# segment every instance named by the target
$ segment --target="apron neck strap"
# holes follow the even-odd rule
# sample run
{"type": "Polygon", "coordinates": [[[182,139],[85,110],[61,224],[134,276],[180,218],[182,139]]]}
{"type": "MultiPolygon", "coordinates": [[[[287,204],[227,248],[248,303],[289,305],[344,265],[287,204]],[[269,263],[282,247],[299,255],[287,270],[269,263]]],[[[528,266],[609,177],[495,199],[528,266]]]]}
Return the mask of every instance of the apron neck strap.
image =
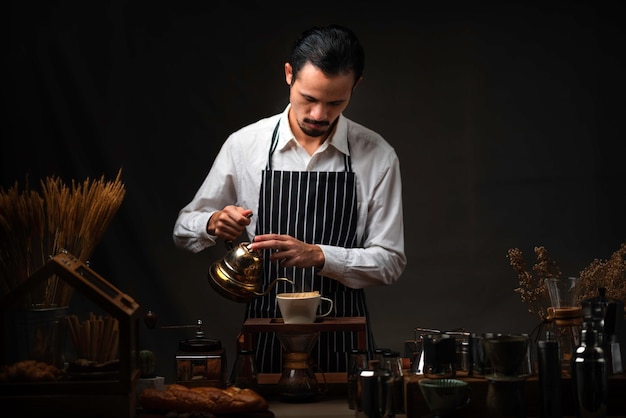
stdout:
{"type": "MultiPolygon", "coordinates": [[[[280,119],[273,130],[270,148],[268,153],[268,157],[266,166],[266,170],[272,170],[271,163],[271,158],[278,144],[278,132],[280,124],[280,119]]],[[[350,155],[344,155],[344,163],[346,172],[352,172],[351,161],[350,155]]],[[[347,141],[348,151],[350,151],[350,146],[349,141],[347,141]]]]}

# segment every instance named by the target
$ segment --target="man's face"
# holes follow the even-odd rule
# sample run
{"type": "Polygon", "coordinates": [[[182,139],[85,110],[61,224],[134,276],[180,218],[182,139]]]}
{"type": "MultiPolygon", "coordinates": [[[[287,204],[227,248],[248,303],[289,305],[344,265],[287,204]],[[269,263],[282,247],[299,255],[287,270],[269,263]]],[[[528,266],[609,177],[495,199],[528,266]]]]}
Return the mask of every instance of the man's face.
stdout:
{"type": "Polygon", "coordinates": [[[345,109],[350,101],[351,95],[355,86],[353,73],[328,76],[308,62],[300,71],[294,82],[291,66],[288,62],[285,66],[286,83],[290,86],[290,98],[291,108],[289,118],[293,131],[298,127],[301,132],[295,132],[296,136],[300,133],[310,137],[318,137],[325,136],[333,126],[334,122],[345,109]]]}

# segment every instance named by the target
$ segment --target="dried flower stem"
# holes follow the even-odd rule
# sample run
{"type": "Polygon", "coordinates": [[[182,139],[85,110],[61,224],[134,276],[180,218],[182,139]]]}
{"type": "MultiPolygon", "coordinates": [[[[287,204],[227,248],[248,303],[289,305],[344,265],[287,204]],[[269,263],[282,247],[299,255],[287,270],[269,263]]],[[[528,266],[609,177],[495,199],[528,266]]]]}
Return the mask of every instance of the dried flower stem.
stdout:
{"type": "Polygon", "coordinates": [[[626,301],[626,243],[622,243],[619,249],[613,253],[608,260],[595,259],[584,269],[580,273],[579,295],[582,300],[598,296],[598,288],[606,288],[606,296],[622,301],[626,301]]]}
{"type": "Polygon", "coordinates": [[[547,317],[547,308],[549,305],[549,301],[546,288],[545,279],[551,277],[560,277],[561,273],[556,264],[549,256],[547,250],[543,247],[535,247],[534,249],[538,262],[531,267],[535,274],[529,272],[521,250],[517,248],[509,249],[508,256],[511,266],[518,272],[519,286],[513,290],[519,294],[522,301],[527,304],[529,313],[538,316],[543,322],[547,317]]]}
{"type": "MultiPolygon", "coordinates": [[[[528,271],[522,251],[517,248],[510,248],[507,252],[511,267],[518,273],[519,287],[513,290],[520,295],[522,301],[528,305],[528,311],[542,320],[547,319],[547,308],[550,304],[545,282],[545,278],[560,278],[562,274],[556,262],[550,258],[547,251],[543,246],[533,248],[537,258],[537,263],[531,268],[535,275],[528,271]]],[[[619,300],[626,301],[626,243],[622,243],[619,249],[613,253],[608,260],[596,259],[580,272],[578,281],[579,301],[598,296],[599,288],[605,288],[607,297],[619,300]]]]}

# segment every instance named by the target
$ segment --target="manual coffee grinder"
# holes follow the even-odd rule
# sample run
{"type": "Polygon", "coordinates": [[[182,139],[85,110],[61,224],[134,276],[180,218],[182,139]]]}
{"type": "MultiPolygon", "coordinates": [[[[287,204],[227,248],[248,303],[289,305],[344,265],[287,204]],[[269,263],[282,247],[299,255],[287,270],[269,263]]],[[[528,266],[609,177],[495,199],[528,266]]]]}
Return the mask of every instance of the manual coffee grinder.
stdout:
{"type": "Polygon", "coordinates": [[[154,312],[148,311],[144,317],[144,322],[149,329],[173,329],[192,328],[196,330],[194,337],[179,341],[178,350],[176,354],[176,383],[189,387],[210,386],[222,388],[226,387],[226,375],[227,367],[226,354],[220,340],[205,338],[202,320],[197,320],[196,324],[191,325],[177,325],[156,327],[157,317],[154,312]]]}
{"type": "Polygon", "coordinates": [[[320,392],[320,388],[315,374],[311,368],[311,364],[310,353],[319,337],[320,332],[277,332],[277,336],[283,347],[282,374],[278,382],[277,388],[283,402],[301,403],[314,401],[317,396],[320,392]]]}

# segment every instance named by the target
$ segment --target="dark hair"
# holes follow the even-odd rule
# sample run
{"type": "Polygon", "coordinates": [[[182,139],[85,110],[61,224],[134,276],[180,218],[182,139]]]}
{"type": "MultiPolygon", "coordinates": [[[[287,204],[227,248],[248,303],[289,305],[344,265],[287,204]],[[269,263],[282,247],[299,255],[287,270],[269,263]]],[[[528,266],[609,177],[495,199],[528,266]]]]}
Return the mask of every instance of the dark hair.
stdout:
{"type": "Polygon", "coordinates": [[[293,83],[302,67],[308,62],[318,68],[326,74],[331,75],[354,73],[355,83],[362,77],[364,65],[364,50],[358,38],[350,29],[337,25],[331,25],[323,27],[313,27],[303,32],[292,48],[289,61],[293,72],[293,83]]]}

